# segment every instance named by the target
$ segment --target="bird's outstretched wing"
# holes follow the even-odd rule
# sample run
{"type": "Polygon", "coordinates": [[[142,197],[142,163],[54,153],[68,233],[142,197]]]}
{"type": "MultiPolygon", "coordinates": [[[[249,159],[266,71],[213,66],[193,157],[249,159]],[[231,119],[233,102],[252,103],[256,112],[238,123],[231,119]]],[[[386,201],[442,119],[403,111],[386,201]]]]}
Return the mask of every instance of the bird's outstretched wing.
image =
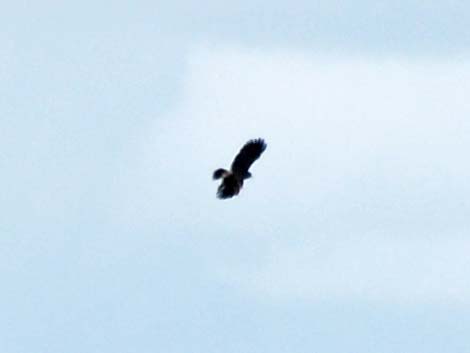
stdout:
{"type": "Polygon", "coordinates": [[[266,142],[262,139],[249,140],[245,145],[244,145],[235,158],[232,164],[231,169],[233,173],[241,177],[248,175],[248,171],[253,162],[257,160],[267,147],[266,142]]]}

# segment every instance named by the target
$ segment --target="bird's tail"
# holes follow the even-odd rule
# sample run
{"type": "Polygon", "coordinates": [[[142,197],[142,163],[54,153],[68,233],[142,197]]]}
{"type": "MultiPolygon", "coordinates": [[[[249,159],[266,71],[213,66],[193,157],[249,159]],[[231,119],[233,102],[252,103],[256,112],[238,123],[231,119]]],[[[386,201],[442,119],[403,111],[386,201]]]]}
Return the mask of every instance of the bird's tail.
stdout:
{"type": "Polygon", "coordinates": [[[229,174],[230,173],[226,170],[222,168],[218,168],[220,169],[215,170],[213,174],[213,179],[216,180],[221,178],[229,174]]]}

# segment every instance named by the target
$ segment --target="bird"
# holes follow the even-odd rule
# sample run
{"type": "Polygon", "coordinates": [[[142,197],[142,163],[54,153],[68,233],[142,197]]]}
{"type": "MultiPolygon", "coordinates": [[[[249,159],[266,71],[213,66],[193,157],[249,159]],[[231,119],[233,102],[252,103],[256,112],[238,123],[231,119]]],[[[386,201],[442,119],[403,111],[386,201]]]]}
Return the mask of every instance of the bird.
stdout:
{"type": "Polygon", "coordinates": [[[216,169],[213,173],[213,180],[223,179],[217,191],[217,197],[220,199],[227,199],[232,197],[238,195],[243,185],[244,181],[252,176],[249,170],[251,166],[261,155],[266,149],[267,145],[263,138],[251,139],[242,147],[232,163],[230,171],[222,168],[216,169]]]}

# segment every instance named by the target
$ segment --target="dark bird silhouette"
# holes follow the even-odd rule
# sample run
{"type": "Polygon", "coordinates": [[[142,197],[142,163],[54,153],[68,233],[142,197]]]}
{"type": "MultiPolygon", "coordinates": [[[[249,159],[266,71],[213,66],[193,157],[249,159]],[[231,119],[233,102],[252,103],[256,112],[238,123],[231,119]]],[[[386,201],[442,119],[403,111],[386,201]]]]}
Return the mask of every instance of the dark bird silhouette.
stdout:
{"type": "Polygon", "coordinates": [[[235,158],[231,166],[231,170],[230,171],[220,168],[214,171],[213,176],[214,181],[222,178],[222,184],[218,187],[217,198],[224,199],[230,198],[238,194],[243,185],[244,180],[251,177],[249,170],[251,166],[260,156],[263,153],[267,146],[263,139],[255,139],[249,141],[244,145],[235,158]]]}

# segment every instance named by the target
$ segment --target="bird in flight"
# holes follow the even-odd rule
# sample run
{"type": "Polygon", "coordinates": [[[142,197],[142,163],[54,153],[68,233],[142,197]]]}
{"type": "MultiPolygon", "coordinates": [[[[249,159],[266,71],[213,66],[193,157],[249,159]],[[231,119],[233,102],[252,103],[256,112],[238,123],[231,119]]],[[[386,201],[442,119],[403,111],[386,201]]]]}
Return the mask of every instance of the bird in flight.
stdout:
{"type": "Polygon", "coordinates": [[[220,199],[225,199],[230,198],[238,194],[243,185],[244,180],[250,178],[251,176],[249,169],[254,162],[259,158],[266,148],[267,146],[263,139],[258,138],[249,141],[244,145],[235,158],[231,166],[231,170],[230,171],[220,168],[214,171],[213,176],[214,180],[222,179],[222,184],[218,187],[217,196],[220,199]]]}

